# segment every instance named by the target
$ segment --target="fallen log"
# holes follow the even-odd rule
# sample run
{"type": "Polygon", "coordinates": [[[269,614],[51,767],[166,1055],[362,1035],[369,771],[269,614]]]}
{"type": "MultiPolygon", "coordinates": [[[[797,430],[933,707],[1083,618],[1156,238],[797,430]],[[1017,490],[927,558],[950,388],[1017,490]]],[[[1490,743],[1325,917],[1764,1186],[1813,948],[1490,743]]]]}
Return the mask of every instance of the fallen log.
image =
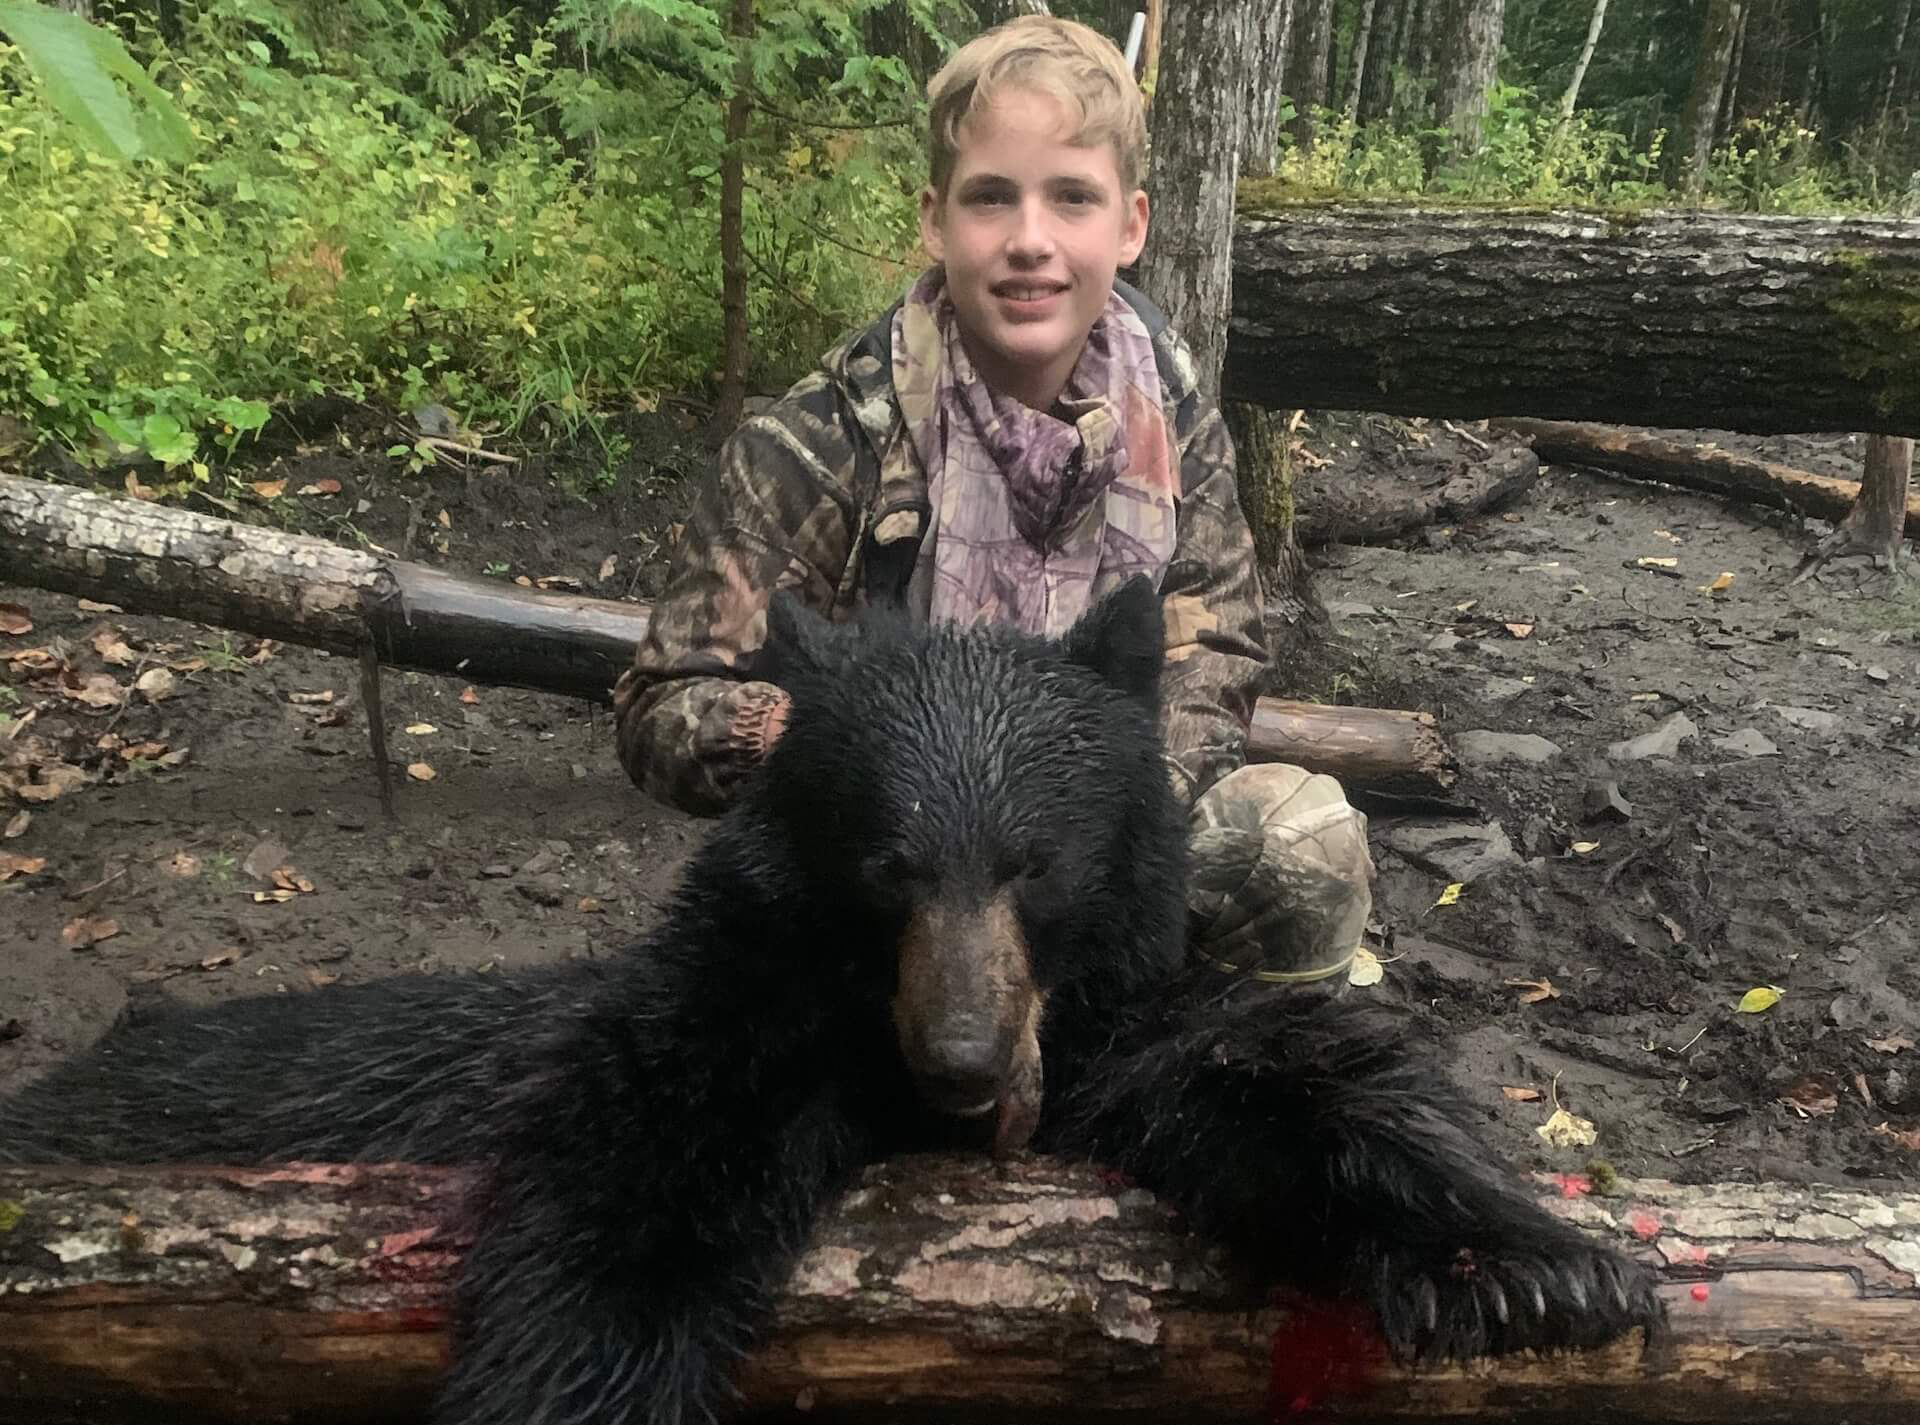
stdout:
{"type": "Polygon", "coordinates": [[[1242,189],[1233,254],[1233,307],[1222,394],[1257,404],[1476,418],[1516,413],[1647,426],[1724,428],[1756,432],[1837,430],[1905,434],[1920,431],[1920,351],[1910,337],[1920,326],[1920,221],[1886,218],[1789,217],[1696,212],[1606,213],[1422,208],[1416,205],[1287,204],[1253,183],[1242,189]]]}
{"type": "Polygon", "coordinates": [[[1424,487],[1391,470],[1300,470],[1295,472],[1296,535],[1302,545],[1319,545],[1331,542],[1368,543],[1387,541],[1428,526],[1462,520],[1495,508],[1531,488],[1539,476],[1539,457],[1525,448],[1509,447],[1493,451],[1484,459],[1465,462],[1442,482],[1424,487]]]}
{"type": "MultiPolygon", "coordinates": [[[[1324,1303],[1275,1297],[1238,1277],[1219,1253],[1186,1236],[1145,1192],[1117,1189],[1096,1172],[1038,1160],[998,1167],[982,1159],[923,1157],[877,1165],[823,1224],[780,1300],[775,1327],[742,1376],[747,1406],[833,1420],[996,1421],[1043,1412],[1048,1420],[1256,1421],[1308,1394],[1331,1325],[1353,1317],[1324,1303]],[[1289,1400],[1268,1401],[1274,1381],[1285,1381],[1289,1400]]],[[[163,1422],[394,1422],[416,1419],[444,1363],[447,1290],[465,1245],[454,1223],[466,1178],[459,1170],[386,1167],[2,1169],[0,1183],[0,1423],[18,1425],[159,1425],[163,1422]]],[[[1644,1353],[1637,1338],[1597,1352],[1412,1370],[1388,1364],[1354,1327],[1353,1358],[1335,1364],[1315,1418],[1397,1422],[1454,1418],[1888,1425],[1920,1418],[1920,1197],[1774,1185],[1689,1188],[1643,1180],[1614,1197],[1565,1199],[1542,1186],[1550,1207],[1636,1252],[1660,1271],[1673,1318],[1669,1335],[1644,1353]]]]}
{"type": "MultiPolygon", "coordinates": [[[[1525,419],[1502,419],[1491,422],[1491,429],[1526,440],[1543,461],[1589,466],[1821,518],[1837,524],[1849,516],[1860,491],[1858,483],[1744,457],[1713,448],[1678,443],[1638,432],[1595,424],[1525,419]]],[[[1905,498],[1906,533],[1920,538],[1920,491],[1905,498]]]]}
{"type": "MultiPolygon", "coordinates": [[[[498,581],[454,574],[309,537],[54,484],[0,475],[0,566],[11,581],[350,655],[371,647],[384,665],[569,695],[604,703],[646,629],[646,605],[531,589],[498,581]]],[[[1444,789],[1452,783],[1451,756],[1434,731],[1404,767],[1383,762],[1382,750],[1407,745],[1400,713],[1296,704],[1286,716],[1257,719],[1248,752],[1255,761],[1293,761],[1352,783],[1389,776],[1398,788],[1444,789]]]]}
{"type": "Polygon", "coordinates": [[[1425,712],[1331,706],[1265,697],[1255,707],[1249,735],[1250,747],[1287,749],[1284,759],[1320,771],[1338,768],[1334,773],[1343,784],[1388,793],[1412,794],[1450,788],[1457,779],[1457,764],[1432,715],[1425,712]]]}

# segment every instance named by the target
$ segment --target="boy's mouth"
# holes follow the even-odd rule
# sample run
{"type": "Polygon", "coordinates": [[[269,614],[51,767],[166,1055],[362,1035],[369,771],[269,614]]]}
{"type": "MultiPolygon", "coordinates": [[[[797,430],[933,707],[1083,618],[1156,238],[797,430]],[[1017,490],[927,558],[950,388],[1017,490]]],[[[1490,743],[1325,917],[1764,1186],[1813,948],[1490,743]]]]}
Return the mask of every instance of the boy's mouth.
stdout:
{"type": "Polygon", "coordinates": [[[1018,312],[1037,312],[1047,309],[1068,290],[1066,283],[1045,280],[1021,279],[994,283],[990,290],[994,296],[1018,312]]]}

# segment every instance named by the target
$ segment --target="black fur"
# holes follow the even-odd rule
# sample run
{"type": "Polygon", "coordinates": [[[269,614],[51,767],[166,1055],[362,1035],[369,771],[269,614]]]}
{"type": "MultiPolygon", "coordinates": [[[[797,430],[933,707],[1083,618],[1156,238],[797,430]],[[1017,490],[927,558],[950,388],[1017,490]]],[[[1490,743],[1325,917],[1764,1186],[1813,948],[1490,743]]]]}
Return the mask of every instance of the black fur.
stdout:
{"type": "Polygon", "coordinates": [[[0,1161],[350,1159],[473,1160],[483,1165],[476,1234],[459,1289],[454,1363],[435,1418],[442,1425],[673,1425],[709,1419],[821,1208],[874,1156],[939,1142],[951,1124],[919,1106],[889,1018],[902,925],[929,902],[970,908],[1010,896],[1045,1011],[1045,1106],[1034,1147],[1120,1167],[1271,1275],[1365,1297],[1401,1356],[1449,1356],[1597,1342],[1659,1317],[1647,1275],[1545,1213],[1487,1162],[1425,1065],[1372,1016],[1184,968],[1184,830],[1154,733],[1161,613],[1147,584],[1136,580],[1056,646],[1002,631],[930,631],[887,616],[839,629],[776,600],[766,666],[794,695],[792,720],[766,768],[696,856],[657,932],[615,960],[510,977],[412,978],[174,1013],[116,1034],[0,1108],[0,1161]]]}

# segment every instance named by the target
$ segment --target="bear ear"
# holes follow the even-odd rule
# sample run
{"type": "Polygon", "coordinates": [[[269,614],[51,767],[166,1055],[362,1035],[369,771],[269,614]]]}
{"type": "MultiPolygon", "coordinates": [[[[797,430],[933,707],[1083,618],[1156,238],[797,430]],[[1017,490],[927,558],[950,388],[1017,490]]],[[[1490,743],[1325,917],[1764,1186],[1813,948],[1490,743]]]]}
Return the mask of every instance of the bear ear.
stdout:
{"type": "Polygon", "coordinates": [[[768,604],[766,637],[755,671],[755,676],[781,685],[795,675],[830,672],[844,662],[845,632],[809,608],[792,591],[783,589],[774,591],[768,604]]]}
{"type": "Polygon", "coordinates": [[[1146,575],[1135,575],[1106,595],[1077,621],[1063,639],[1062,650],[1067,660],[1090,669],[1110,685],[1131,696],[1155,702],[1164,660],[1164,624],[1160,597],[1146,575]]]}

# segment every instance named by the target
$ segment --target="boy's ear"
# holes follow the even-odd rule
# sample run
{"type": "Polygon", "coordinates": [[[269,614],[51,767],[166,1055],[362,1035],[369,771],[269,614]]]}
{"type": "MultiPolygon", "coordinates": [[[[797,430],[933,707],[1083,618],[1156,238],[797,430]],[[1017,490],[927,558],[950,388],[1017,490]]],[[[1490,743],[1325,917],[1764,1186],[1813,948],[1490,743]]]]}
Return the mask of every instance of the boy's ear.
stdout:
{"type": "Polygon", "coordinates": [[[919,223],[922,244],[931,260],[936,264],[944,261],[944,239],[940,226],[941,197],[932,186],[928,185],[922,189],[919,198],[919,223]]]}
{"type": "Polygon", "coordinates": [[[1160,597],[1146,575],[1135,575],[1105,596],[1076,622],[1063,639],[1062,650],[1067,660],[1090,669],[1111,686],[1130,696],[1156,704],[1164,659],[1164,621],[1160,597]]]}
{"type": "Polygon", "coordinates": [[[766,637],[756,663],[754,677],[783,685],[797,675],[829,673],[844,663],[846,639],[844,631],[806,606],[792,591],[783,589],[774,591],[768,604],[766,637]]]}
{"type": "Polygon", "coordinates": [[[1128,200],[1128,210],[1122,232],[1118,266],[1123,268],[1133,266],[1143,250],[1150,224],[1150,206],[1146,191],[1136,189],[1128,200]]]}

